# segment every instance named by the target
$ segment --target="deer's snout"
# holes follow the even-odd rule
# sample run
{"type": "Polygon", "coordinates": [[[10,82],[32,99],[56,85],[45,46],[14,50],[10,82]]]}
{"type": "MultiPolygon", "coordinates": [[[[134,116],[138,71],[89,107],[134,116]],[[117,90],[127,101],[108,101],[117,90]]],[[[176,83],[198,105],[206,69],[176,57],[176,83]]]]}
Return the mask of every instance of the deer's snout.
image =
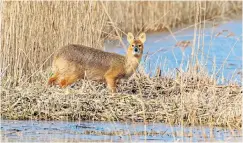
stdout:
{"type": "Polygon", "coordinates": [[[140,54],[140,50],[139,50],[138,46],[134,46],[133,51],[133,55],[137,55],[140,54]]]}

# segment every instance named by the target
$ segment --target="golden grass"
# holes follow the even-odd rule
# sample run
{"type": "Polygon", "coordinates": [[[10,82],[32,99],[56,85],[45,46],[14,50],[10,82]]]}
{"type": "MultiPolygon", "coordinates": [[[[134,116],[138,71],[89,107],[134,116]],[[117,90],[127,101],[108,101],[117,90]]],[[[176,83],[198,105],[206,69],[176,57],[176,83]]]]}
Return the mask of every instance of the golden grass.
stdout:
{"type": "Polygon", "coordinates": [[[54,51],[60,47],[69,43],[81,43],[85,45],[100,48],[102,47],[103,39],[101,39],[102,29],[105,23],[104,14],[97,3],[81,2],[46,2],[4,2],[2,20],[3,29],[1,33],[3,38],[1,41],[1,63],[2,67],[8,67],[5,72],[6,76],[10,76],[13,80],[13,81],[36,80],[35,78],[28,78],[36,73],[35,72],[43,70],[47,67],[49,67],[51,62],[51,57],[54,51]]]}
{"type": "Polygon", "coordinates": [[[237,15],[242,11],[242,5],[241,7],[242,2],[231,2],[209,1],[205,1],[199,2],[195,1],[185,2],[187,1],[174,2],[170,1],[158,2],[137,2],[132,1],[128,2],[109,2],[106,4],[113,21],[117,27],[123,31],[139,32],[140,31],[152,31],[156,32],[165,30],[169,30],[176,27],[182,27],[188,24],[192,24],[195,22],[197,10],[198,12],[199,10],[201,18],[209,19],[213,19],[217,17],[226,18],[232,18],[237,15]]]}

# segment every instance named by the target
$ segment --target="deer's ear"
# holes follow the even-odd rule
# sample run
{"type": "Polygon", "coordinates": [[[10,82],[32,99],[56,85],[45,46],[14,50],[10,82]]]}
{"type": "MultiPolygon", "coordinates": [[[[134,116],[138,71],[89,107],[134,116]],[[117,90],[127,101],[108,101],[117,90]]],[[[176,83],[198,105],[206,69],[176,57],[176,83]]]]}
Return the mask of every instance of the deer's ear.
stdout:
{"type": "Polygon", "coordinates": [[[130,31],[127,35],[127,40],[130,44],[134,41],[134,37],[132,33],[130,31]]]}
{"type": "Polygon", "coordinates": [[[145,33],[141,33],[138,38],[143,44],[146,40],[146,34],[145,33]]]}

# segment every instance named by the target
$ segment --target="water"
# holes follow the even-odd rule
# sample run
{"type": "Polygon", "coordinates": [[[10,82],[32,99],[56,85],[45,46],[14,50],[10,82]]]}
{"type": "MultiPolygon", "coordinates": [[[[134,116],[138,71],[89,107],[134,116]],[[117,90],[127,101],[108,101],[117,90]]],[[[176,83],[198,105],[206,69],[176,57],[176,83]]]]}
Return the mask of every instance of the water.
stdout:
{"type": "Polygon", "coordinates": [[[242,141],[241,131],[235,130],[230,131],[222,128],[193,127],[183,128],[179,126],[171,126],[159,123],[151,123],[146,125],[146,126],[142,123],[134,123],[108,122],[75,122],[53,121],[28,121],[6,120],[1,120],[1,131],[2,141],[14,141],[18,142],[27,141],[35,142],[44,141],[48,142],[51,141],[112,141],[116,142],[119,141],[123,142],[126,141],[143,141],[145,140],[154,142],[155,141],[191,141],[195,142],[202,141],[242,141]],[[148,133],[145,137],[144,133],[145,129],[148,133]]]}
{"type": "MultiPolygon", "coordinates": [[[[242,65],[242,20],[235,20],[231,21],[224,22],[215,27],[213,24],[208,22],[204,30],[204,36],[201,35],[201,41],[199,45],[197,40],[195,47],[201,49],[198,53],[198,57],[201,65],[204,65],[209,74],[210,75],[215,74],[217,78],[221,80],[223,76],[225,80],[220,82],[228,83],[229,79],[239,83],[241,81],[242,71],[241,73],[242,65]],[[220,31],[223,34],[219,34],[220,31]]],[[[192,43],[194,36],[194,26],[183,30],[179,29],[172,30],[173,35],[169,32],[147,34],[147,40],[145,43],[145,55],[148,53],[153,55],[147,56],[147,62],[140,63],[143,64],[147,73],[153,75],[156,68],[159,67],[165,72],[171,71],[173,69],[182,67],[185,71],[191,54],[192,48],[192,44],[183,50],[181,47],[175,46],[177,42],[184,41],[189,41],[192,43]]],[[[125,51],[119,43],[119,41],[106,41],[105,50],[108,51],[117,53],[125,55],[125,51]]],[[[123,38],[124,43],[128,46],[127,38],[123,38]]],[[[197,35],[200,35],[197,30],[197,35]]],[[[144,56],[143,59],[144,60],[146,56],[144,56]]]]}

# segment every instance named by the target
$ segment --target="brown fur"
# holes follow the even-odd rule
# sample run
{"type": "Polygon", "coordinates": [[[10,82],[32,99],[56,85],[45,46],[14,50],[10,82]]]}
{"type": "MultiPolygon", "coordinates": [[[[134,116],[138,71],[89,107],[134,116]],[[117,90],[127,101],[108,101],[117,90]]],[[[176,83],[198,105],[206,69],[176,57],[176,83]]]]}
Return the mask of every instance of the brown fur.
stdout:
{"type": "Polygon", "coordinates": [[[118,55],[120,54],[111,53],[92,48],[81,45],[73,45],[75,44],[65,46],[58,50],[54,56],[53,65],[53,75],[49,78],[48,83],[49,85],[54,84],[59,84],[60,87],[65,87],[73,83],[77,80],[81,78],[86,78],[91,80],[102,81],[102,82],[106,81],[108,87],[112,92],[116,92],[116,81],[122,78],[127,78],[131,76],[135,71],[138,66],[139,62],[141,59],[143,51],[143,43],[146,38],[144,33],[141,35],[145,37],[141,37],[140,33],[140,39],[135,40],[133,36],[130,32],[128,35],[128,40],[130,44],[129,48],[128,48],[126,56],[118,55]],[[137,56],[133,54],[133,49],[132,45],[141,45],[140,48],[140,52],[137,56]]]}

